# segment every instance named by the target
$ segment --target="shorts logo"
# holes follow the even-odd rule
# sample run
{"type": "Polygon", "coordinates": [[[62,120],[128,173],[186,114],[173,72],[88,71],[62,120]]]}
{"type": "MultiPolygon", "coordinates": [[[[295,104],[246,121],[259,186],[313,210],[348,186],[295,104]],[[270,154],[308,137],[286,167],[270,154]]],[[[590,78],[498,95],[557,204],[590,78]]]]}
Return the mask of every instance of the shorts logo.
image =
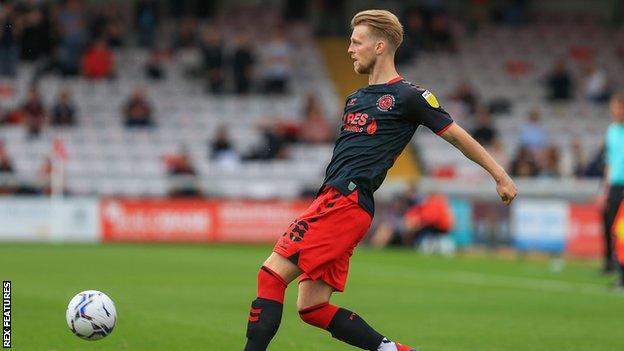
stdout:
{"type": "Polygon", "coordinates": [[[392,95],[388,94],[381,96],[377,101],[377,107],[380,111],[384,111],[384,112],[388,111],[392,109],[395,103],[395,99],[392,95]]]}
{"type": "Polygon", "coordinates": [[[302,220],[296,220],[289,226],[289,231],[283,234],[283,236],[287,236],[287,234],[291,241],[296,242],[301,241],[304,237],[309,228],[309,224],[306,221],[302,220]]]}

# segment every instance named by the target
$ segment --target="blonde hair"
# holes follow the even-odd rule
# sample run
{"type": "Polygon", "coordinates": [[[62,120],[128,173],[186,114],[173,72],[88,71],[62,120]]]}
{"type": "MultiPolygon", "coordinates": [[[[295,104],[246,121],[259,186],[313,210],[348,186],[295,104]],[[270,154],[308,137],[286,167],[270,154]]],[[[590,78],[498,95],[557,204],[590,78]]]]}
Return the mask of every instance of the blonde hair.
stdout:
{"type": "Polygon", "coordinates": [[[400,46],[403,40],[403,28],[397,17],[392,13],[386,10],[366,10],[358,13],[351,19],[351,29],[358,25],[366,25],[370,27],[374,35],[384,38],[392,45],[395,50],[400,46]]]}

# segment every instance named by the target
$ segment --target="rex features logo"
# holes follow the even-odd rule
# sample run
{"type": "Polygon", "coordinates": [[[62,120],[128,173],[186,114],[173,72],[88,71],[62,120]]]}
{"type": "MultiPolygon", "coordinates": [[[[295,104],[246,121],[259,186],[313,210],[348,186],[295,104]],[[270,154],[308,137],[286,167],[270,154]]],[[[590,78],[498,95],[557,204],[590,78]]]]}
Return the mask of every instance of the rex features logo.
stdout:
{"type": "Polygon", "coordinates": [[[374,118],[370,118],[368,114],[359,112],[357,113],[348,113],[343,116],[343,125],[341,129],[344,131],[348,131],[352,132],[361,133],[365,132],[370,135],[375,134],[377,127],[377,123],[374,118]]]}

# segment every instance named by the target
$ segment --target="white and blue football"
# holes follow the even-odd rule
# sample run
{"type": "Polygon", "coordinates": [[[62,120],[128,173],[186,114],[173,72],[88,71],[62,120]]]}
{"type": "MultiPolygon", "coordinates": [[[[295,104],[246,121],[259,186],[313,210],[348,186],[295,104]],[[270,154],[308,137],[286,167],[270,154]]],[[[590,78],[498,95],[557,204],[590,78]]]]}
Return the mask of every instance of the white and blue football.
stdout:
{"type": "Polygon", "coordinates": [[[66,315],[67,324],[72,332],[79,337],[88,340],[98,340],[110,335],[115,326],[117,318],[116,310],[113,301],[105,294],[99,291],[93,290],[88,290],[79,293],[71,299],[67,308],[66,315]]]}

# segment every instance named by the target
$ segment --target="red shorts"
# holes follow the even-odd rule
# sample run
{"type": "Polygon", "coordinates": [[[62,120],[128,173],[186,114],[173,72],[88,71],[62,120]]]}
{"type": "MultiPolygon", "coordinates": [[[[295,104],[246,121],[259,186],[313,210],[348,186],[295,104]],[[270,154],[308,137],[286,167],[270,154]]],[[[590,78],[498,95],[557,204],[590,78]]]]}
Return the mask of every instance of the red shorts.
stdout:
{"type": "Polygon", "coordinates": [[[273,251],[294,263],[304,272],[299,280],[322,280],[339,292],[344,291],[349,267],[349,261],[354,249],[369,229],[372,219],[368,213],[359,206],[357,191],[345,196],[334,188],[328,186],[314,201],[307,210],[294,220],[287,230],[275,245],[273,251]]]}

